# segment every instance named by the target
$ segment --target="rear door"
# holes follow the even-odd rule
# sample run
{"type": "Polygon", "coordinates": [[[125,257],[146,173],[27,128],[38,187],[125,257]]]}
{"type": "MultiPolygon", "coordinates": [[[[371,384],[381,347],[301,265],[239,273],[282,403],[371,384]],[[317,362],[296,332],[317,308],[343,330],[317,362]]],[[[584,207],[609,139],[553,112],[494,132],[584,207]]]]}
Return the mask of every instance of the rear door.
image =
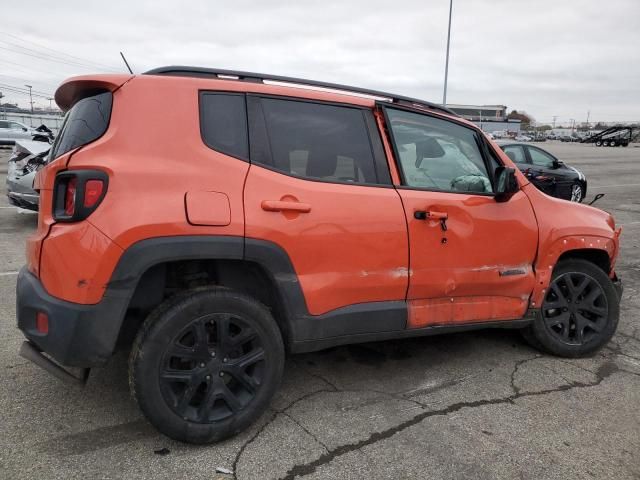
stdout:
{"type": "Polygon", "coordinates": [[[409,305],[409,327],[417,327],[520,318],[525,314],[534,284],[533,262],[536,254],[538,234],[532,207],[524,192],[520,191],[506,202],[499,202],[494,198],[492,173],[501,162],[476,130],[461,124],[418,112],[385,107],[385,115],[400,173],[402,184],[397,187],[403,202],[409,229],[410,251],[410,283],[407,297],[409,305]]]}
{"type": "Polygon", "coordinates": [[[251,165],[244,188],[246,237],[269,241],[282,248],[290,258],[303,291],[308,312],[313,315],[321,315],[342,307],[394,300],[404,301],[408,283],[408,251],[407,228],[401,201],[391,182],[389,171],[371,110],[354,106],[297,100],[280,97],[247,96],[250,131],[251,165]]]}

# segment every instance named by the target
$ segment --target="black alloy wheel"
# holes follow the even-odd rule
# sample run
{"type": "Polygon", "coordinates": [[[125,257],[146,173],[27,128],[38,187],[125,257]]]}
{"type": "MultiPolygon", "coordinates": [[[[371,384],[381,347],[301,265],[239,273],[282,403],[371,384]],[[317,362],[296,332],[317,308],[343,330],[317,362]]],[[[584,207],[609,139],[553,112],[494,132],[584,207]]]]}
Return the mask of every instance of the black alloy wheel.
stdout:
{"type": "Polygon", "coordinates": [[[267,307],[249,295],[223,287],[214,286],[198,288],[181,293],[161,303],[147,318],[138,333],[132,347],[129,363],[129,382],[132,394],[147,419],[162,433],[176,440],[197,444],[217,442],[240,432],[257,420],[267,408],[280,383],[284,369],[285,349],[280,329],[267,307]]]}
{"type": "Polygon", "coordinates": [[[608,304],[606,296],[602,288],[595,279],[584,273],[578,272],[569,272],[556,277],[551,284],[541,309],[545,324],[549,330],[559,341],[571,345],[581,345],[591,340],[593,336],[602,332],[606,326],[608,317],[608,304]]]}
{"type": "Polygon", "coordinates": [[[573,358],[591,355],[605,345],[615,333],[618,324],[620,308],[620,293],[616,288],[608,274],[599,266],[585,259],[569,258],[560,261],[553,270],[553,276],[542,303],[538,310],[535,320],[521,331],[526,341],[535,348],[559,356],[573,358]]]}
{"type": "Polygon", "coordinates": [[[222,420],[245,408],[257,394],[263,381],[265,354],[262,344],[256,332],[248,323],[238,316],[224,313],[215,313],[195,319],[173,339],[164,356],[160,378],[161,390],[165,400],[172,410],[186,420],[201,423],[209,423],[222,420]]]}

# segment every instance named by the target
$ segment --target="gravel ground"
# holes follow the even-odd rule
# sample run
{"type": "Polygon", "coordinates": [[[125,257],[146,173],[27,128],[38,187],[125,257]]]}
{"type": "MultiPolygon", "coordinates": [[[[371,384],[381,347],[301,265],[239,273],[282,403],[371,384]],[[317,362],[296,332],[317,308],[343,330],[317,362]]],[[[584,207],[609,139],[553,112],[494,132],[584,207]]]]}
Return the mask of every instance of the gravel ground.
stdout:
{"type": "Polygon", "coordinates": [[[0,478],[84,479],[91,478],[215,479],[232,477],[215,471],[217,467],[229,468],[237,479],[295,478],[322,479],[389,478],[397,479],[498,478],[552,479],[583,478],[640,479],[640,297],[640,148],[597,148],[592,146],[549,142],[541,145],[584,172],[589,182],[588,200],[596,193],[607,193],[597,206],[613,213],[623,228],[621,253],[617,269],[625,285],[619,331],[609,345],[590,359],[569,360],[545,356],[527,346],[516,332],[495,330],[343,347],[288,358],[283,385],[269,410],[253,427],[234,438],[214,446],[198,447],[180,444],[163,437],[147,424],[127,392],[126,355],[118,355],[104,368],[94,369],[85,389],[69,387],[17,355],[22,336],[15,326],[15,274],[24,261],[24,239],[36,226],[36,216],[9,207],[3,187],[9,150],[0,150],[0,386],[0,478]]]}

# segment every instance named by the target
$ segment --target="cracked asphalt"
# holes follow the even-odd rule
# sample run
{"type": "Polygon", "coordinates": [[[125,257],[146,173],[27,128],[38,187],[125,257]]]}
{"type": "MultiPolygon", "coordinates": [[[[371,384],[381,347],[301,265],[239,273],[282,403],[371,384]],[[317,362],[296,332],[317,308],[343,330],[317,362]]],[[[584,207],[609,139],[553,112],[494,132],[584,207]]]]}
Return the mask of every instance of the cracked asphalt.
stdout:
{"type": "Polygon", "coordinates": [[[282,387],[265,415],[252,428],[229,440],[212,446],[189,446],[162,437],[145,421],[128,394],[125,353],[117,355],[106,367],[93,370],[86,389],[69,387],[17,355],[22,336],[15,326],[15,273],[24,262],[24,239],[35,228],[36,216],[8,207],[4,186],[8,150],[0,150],[0,383],[0,479],[82,479],[86,478],[221,479],[353,479],[368,478],[413,479],[501,478],[546,479],[591,478],[640,479],[640,236],[640,148],[606,148],[550,142],[541,145],[584,172],[589,182],[588,200],[596,193],[607,194],[597,205],[613,213],[623,227],[622,247],[617,269],[625,285],[618,331],[609,345],[591,358],[570,360],[543,355],[526,345],[514,330],[494,330],[348,346],[288,358],[282,387]],[[232,475],[216,473],[217,466],[233,471],[232,475]]]}

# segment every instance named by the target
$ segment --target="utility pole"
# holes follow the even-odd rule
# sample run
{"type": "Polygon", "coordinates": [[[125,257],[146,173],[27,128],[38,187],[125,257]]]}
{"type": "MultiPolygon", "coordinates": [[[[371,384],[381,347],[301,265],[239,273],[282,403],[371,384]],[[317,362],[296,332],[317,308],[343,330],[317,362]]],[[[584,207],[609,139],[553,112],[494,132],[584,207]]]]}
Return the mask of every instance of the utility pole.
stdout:
{"type": "Polygon", "coordinates": [[[51,113],[52,109],[52,102],[53,98],[48,98],[49,102],[50,102],[50,106],[49,110],[51,113]]]}
{"type": "Polygon", "coordinates": [[[32,86],[30,85],[26,85],[25,83],[25,88],[26,86],[29,90],[30,102],[30,108],[32,115],[33,113],[33,107],[32,90],[32,86]]]}
{"type": "Polygon", "coordinates": [[[557,116],[553,116],[553,129],[555,129],[556,121],[556,119],[559,117],[557,116]]]}
{"type": "Polygon", "coordinates": [[[449,56],[450,46],[451,22],[452,20],[452,6],[453,0],[450,0],[449,18],[448,25],[447,43],[446,52],[445,75],[444,82],[443,101],[442,103],[445,108],[446,106],[447,89],[448,75],[449,56]]]}
{"type": "Polygon", "coordinates": [[[588,131],[590,129],[589,125],[590,111],[587,112],[587,116],[586,125],[588,131]]]}
{"type": "MultiPolygon", "coordinates": [[[[2,111],[2,98],[5,96],[1,93],[3,92],[0,92],[0,114],[2,111]]],[[[6,114],[5,117],[6,119],[6,114]]],[[[0,118],[2,118],[1,116],[0,118]]]]}

